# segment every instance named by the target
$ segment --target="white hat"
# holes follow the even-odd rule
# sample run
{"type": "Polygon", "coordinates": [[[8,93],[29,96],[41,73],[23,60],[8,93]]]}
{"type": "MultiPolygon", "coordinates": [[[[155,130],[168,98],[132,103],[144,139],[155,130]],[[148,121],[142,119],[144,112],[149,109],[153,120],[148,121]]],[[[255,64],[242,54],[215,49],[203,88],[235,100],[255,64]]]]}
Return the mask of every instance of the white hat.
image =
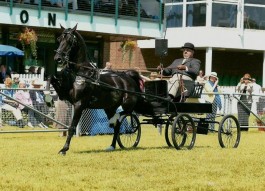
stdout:
{"type": "Polygon", "coordinates": [[[42,86],[43,84],[43,82],[39,79],[35,79],[32,81],[32,85],[37,85],[42,86]]]}
{"type": "Polygon", "coordinates": [[[217,73],[215,72],[211,72],[210,76],[208,77],[213,77],[218,78],[217,75],[217,73]]]}
{"type": "Polygon", "coordinates": [[[20,80],[19,84],[25,84],[27,83],[23,80],[20,80]]]}
{"type": "Polygon", "coordinates": [[[19,78],[19,74],[12,74],[12,78],[19,78]]]}

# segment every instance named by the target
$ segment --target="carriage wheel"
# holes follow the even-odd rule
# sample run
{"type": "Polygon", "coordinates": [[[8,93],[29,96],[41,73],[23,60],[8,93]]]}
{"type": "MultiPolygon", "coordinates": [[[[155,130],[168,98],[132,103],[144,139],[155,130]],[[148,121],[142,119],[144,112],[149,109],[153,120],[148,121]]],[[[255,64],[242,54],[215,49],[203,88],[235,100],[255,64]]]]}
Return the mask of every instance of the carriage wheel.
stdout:
{"type": "Polygon", "coordinates": [[[166,142],[169,147],[173,147],[173,144],[171,140],[170,142],[170,136],[172,132],[171,129],[172,131],[172,126],[174,119],[175,116],[173,114],[172,117],[171,115],[167,121],[165,129],[165,138],[166,142]]]}
{"type": "Polygon", "coordinates": [[[240,126],[238,121],[236,117],[232,115],[228,115],[224,116],[220,123],[218,131],[218,138],[220,146],[223,148],[227,147],[228,148],[237,148],[239,144],[241,135],[240,126]]]}
{"type": "Polygon", "coordinates": [[[196,137],[196,130],[194,122],[192,118],[187,114],[179,114],[175,119],[172,126],[172,132],[171,130],[172,136],[172,140],[173,144],[177,150],[184,149],[192,149],[195,143],[196,137]]]}
{"type": "Polygon", "coordinates": [[[120,132],[117,138],[117,141],[120,147],[121,148],[125,148],[136,147],[139,143],[141,135],[141,125],[138,118],[135,114],[129,114],[131,115],[126,115],[122,116],[120,130],[120,132]]]}

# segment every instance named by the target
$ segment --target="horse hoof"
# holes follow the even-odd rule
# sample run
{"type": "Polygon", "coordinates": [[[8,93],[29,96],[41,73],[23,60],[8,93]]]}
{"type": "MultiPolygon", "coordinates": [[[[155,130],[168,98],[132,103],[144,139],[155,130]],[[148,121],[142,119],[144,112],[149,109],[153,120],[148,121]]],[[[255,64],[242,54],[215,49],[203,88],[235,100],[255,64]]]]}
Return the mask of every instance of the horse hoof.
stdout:
{"type": "Polygon", "coordinates": [[[114,151],[116,149],[112,146],[111,146],[107,148],[106,151],[114,151]]]}
{"type": "Polygon", "coordinates": [[[66,152],[64,151],[59,151],[59,153],[57,154],[64,156],[66,155],[66,152]]]}

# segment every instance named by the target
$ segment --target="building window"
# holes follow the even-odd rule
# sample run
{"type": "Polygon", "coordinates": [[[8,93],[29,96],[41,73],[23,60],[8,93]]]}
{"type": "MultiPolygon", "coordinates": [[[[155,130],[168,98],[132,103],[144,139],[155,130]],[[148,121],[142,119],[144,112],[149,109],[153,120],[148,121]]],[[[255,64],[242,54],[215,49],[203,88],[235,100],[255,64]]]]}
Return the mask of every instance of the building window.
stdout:
{"type": "Polygon", "coordinates": [[[172,3],[183,2],[183,0],[165,0],[164,3],[172,3]]]}
{"type": "Polygon", "coordinates": [[[182,19],[183,9],[183,5],[172,5],[168,4],[171,6],[165,6],[165,10],[167,26],[168,28],[177,27],[182,27],[182,19]]]}
{"type": "Polygon", "coordinates": [[[265,8],[263,7],[257,7],[249,6],[245,6],[244,11],[245,11],[244,18],[244,28],[254,29],[263,30],[265,29],[265,8]]]}
{"type": "Polygon", "coordinates": [[[227,4],[217,3],[213,3],[212,6],[212,26],[223,27],[227,27],[234,28],[236,27],[237,17],[237,5],[235,4],[227,4]]]}
{"type": "Polygon", "coordinates": [[[206,24],[206,5],[205,3],[202,3],[198,4],[187,4],[186,9],[186,26],[205,26],[206,24]]]}
{"type": "Polygon", "coordinates": [[[263,0],[245,0],[245,4],[249,3],[250,4],[256,4],[265,5],[265,1],[263,0]]]}

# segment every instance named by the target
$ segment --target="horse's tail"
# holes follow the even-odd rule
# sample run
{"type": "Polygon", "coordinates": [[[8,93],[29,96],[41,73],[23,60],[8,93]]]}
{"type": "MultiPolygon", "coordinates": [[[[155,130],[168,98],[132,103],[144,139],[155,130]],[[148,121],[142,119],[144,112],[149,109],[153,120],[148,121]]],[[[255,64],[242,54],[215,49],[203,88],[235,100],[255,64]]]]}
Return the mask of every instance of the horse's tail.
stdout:
{"type": "Polygon", "coordinates": [[[136,83],[136,84],[139,89],[137,90],[141,91],[142,90],[143,82],[143,81],[139,73],[140,72],[138,72],[135,70],[128,70],[124,72],[127,74],[125,75],[127,75],[133,79],[136,83]]]}

